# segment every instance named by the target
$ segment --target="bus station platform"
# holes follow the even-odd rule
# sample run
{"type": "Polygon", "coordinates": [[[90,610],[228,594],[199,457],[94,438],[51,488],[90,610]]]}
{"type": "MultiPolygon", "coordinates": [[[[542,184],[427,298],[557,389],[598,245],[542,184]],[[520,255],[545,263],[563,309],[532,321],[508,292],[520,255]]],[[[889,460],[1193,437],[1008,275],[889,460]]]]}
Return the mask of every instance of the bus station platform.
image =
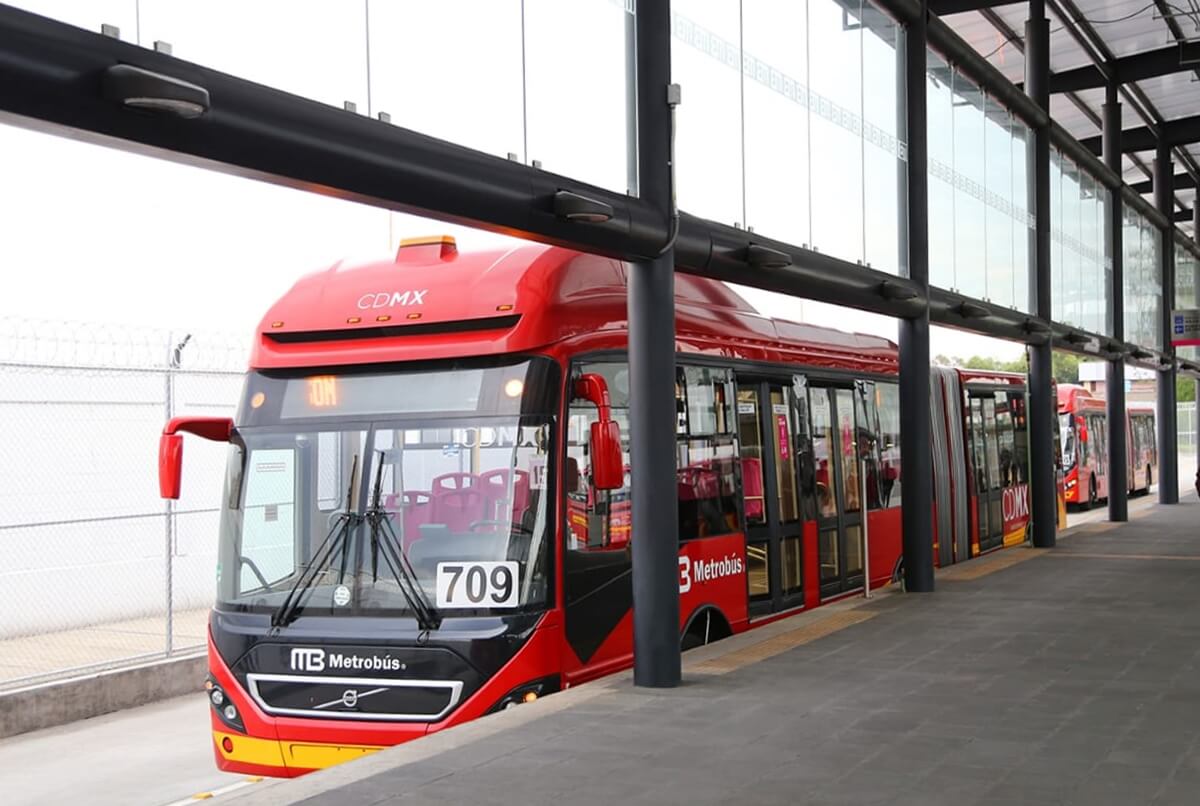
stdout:
{"type": "Polygon", "coordinates": [[[615,804],[954,804],[1194,804],[1200,801],[1200,502],[1191,492],[1177,506],[1133,505],[1127,525],[1096,521],[1065,531],[1055,549],[1010,548],[939,572],[934,594],[904,595],[891,589],[814,610],[685,654],[683,686],[665,690],[635,689],[630,673],[618,675],[296,780],[265,782],[225,801],[240,804],[615,804]]]}

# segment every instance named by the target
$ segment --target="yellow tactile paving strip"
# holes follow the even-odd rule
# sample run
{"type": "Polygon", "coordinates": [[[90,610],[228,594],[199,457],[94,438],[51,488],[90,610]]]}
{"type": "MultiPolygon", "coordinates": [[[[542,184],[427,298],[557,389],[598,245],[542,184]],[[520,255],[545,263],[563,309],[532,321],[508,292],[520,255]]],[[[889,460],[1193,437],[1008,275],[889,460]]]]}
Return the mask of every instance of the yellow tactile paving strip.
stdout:
{"type": "Polygon", "coordinates": [[[1053,552],[1051,556],[1065,558],[1112,559],[1148,561],[1146,560],[1160,560],[1194,562],[1200,562],[1200,556],[1190,555],[1148,554],[1114,553],[1071,552],[1053,552]]]}
{"type": "Polygon", "coordinates": [[[833,614],[815,622],[718,657],[707,660],[689,669],[691,673],[719,675],[727,673],[764,660],[875,617],[878,613],[862,610],[850,610],[833,614]]]}
{"type": "Polygon", "coordinates": [[[938,575],[938,580],[963,581],[974,580],[1046,554],[1050,550],[1021,547],[1015,547],[1003,550],[992,555],[976,559],[944,569],[938,575]]]}

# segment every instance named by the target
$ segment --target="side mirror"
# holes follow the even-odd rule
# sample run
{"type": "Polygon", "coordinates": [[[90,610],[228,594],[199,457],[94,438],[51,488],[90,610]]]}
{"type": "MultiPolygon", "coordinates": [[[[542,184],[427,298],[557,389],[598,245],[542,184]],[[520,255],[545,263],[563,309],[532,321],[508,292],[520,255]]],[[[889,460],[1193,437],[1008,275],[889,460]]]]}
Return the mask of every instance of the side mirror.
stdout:
{"type": "Polygon", "coordinates": [[[160,437],[159,454],[159,478],[160,496],[166,499],[179,499],[181,487],[183,447],[182,432],[192,433],[205,439],[221,442],[229,442],[233,432],[233,422],[232,418],[210,417],[177,417],[169,421],[160,437]]]}
{"type": "Polygon", "coordinates": [[[593,485],[598,489],[608,490],[619,489],[624,486],[624,471],[621,448],[619,425],[613,420],[595,422],[591,424],[591,435],[590,448],[592,467],[593,485]]]}
{"type": "Polygon", "coordinates": [[[576,380],[573,391],[576,397],[588,400],[597,406],[598,420],[591,425],[590,444],[593,484],[595,488],[606,490],[619,489],[624,486],[624,470],[619,425],[612,417],[610,399],[606,381],[603,376],[593,373],[585,373],[576,380]]]}

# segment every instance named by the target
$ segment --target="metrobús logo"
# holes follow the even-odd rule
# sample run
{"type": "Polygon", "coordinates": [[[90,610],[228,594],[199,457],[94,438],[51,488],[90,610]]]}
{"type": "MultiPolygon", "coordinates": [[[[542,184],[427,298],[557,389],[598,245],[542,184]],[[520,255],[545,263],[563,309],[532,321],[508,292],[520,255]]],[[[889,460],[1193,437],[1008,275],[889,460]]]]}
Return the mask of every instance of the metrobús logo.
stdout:
{"type": "Polygon", "coordinates": [[[357,300],[357,307],[362,310],[399,306],[417,306],[423,304],[424,296],[428,293],[428,289],[422,290],[412,290],[389,292],[366,293],[357,300]]]}
{"type": "Polygon", "coordinates": [[[694,583],[701,584],[723,577],[736,575],[743,573],[744,565],[742,558],[736,555],[728,555],[718,560],[692,559],[686,556],[679,556],[680,583],[679,592],[684,593],[690,591],[694,583]]]}
{"type": "Polygon", "coordinates": [[[292,648],[290,656],[290,666],[293,671],[318,672],[327,670],[358,671],[404,671],[407,667],[406,663],[389,655],[362,655],[325,650],[317,648],[301,648],[292,648]]]}

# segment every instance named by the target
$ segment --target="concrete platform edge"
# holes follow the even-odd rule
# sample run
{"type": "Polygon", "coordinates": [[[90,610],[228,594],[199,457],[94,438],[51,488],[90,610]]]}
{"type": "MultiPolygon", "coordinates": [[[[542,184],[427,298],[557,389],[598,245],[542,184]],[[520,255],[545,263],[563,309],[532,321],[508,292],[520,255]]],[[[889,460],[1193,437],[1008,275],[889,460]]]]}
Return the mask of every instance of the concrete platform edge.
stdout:
{"type": "Polygon", "coordinates": [[[206,653],[200,651],[191,654],[8,691],[0,694],[0,739],[143,705],[190,693],[201,691],[207,668],[206,653]]]}

